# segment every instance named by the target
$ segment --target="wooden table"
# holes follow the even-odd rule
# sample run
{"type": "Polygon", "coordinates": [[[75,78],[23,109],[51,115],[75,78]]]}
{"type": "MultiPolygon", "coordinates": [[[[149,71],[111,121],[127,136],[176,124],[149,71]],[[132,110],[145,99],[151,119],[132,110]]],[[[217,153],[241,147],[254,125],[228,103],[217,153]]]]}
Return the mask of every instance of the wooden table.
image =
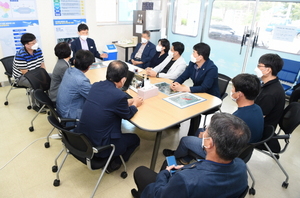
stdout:
{"type": "MultiPolygon", "coordinates": [[[[138,106],[138,111],[129,121],[137,127],[143,130],[151,132],[156,132],[156,138],[153,150],[151,162],[150,169],[154,170],[161,140],[162,131],[174,125],[182,122],[198,115],[204,112],[213,108],[221,105],[222,103],[221,99],[206,93],[198,93],[194,94],[206,99],[206,101],[181,109],[162,99],[168,97],[168,96],[160,92],[157,96],[144,100],[144,102],[139,108],[138,106]]],[[[106,67],[102,68],[89,70],[85,75],[90,79],[91,83],[97,82],[101,80],[105,80],[106,76],[106,67]]],[[[160,82],[164,82],[171,83],[172,81],[168,79],[160,78],[150,77],[150,82],[153,84],[160,82]]],[[[133,97],[137,95],[137,93],[129,89],[127,92],[133,97]]],[[[145,73],[143,71],[139,73],[145,73]]]]}
{"type": "Polygon", "coordinates": [[[125,49],[125,62],[128,62],[129,58],[128,60],[128,48],[133,48],[133,50],[134,50],[137,44],[125,44],[113,43],[117,46],[125,49]]]}

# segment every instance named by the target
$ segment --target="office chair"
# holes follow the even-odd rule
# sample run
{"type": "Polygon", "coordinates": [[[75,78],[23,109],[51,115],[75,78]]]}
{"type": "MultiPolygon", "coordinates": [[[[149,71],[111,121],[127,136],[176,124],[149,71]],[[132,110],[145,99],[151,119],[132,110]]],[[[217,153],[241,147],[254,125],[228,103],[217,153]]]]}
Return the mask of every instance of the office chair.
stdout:
{"type": "Polygon", "coordinates": [[[294,90],[293,91],[291,95],[289,100],[289,104],[293,102],[298,102],[300,98],[300,87],[299,87],[294,90]]]}
{"type": "Polygon", "coordinates": [[[300,123],[300,103],[296,102],[292,102],[285,108],[283,114],[280,119],[279,122],[279,126],[280,128],[277,134],[276,134],[272,137],[271,141],[273,140],[277,142],[279,146],[279,150],[276,146],[276,148],[271,147],[274,145],[269,145],[265,142],[263,148],[262,146],[256,147],[256,151],[257,150],[273,158],[280,168],[285,175],[286,176],[286,180],[282,183],[282,187],[286,188],[288,187],[288,183],[289,177],[287,173],[282,166],[278,160],[280,154],[284,153],[287,148],[288,147],[292,132],[297,128],[300,123]],[[283,149],[281,149],[281,147],[279,143],[279,140],[284,140],[285,144],[283,149]],[[279,134],[282,130],[285,134],[281,135],[279,134]]]}
{"type": "Polygon", "coordinates": [[[30,98],[28,92],[29,94],[29,89],[27,87],[23,86],[19,86],[15,83],[17,82],[12,82],[11,78],[12,78],[13,63],[14,57],[15,56],[10,56],[0,59],[0,60],[2,63],[5,69],[5,70],[4,74],[6,75],[11,86],[11,87],[6,96],[6,101],[5,99],[4,105],[8,105],[9,104],[8,99],[8,97],[10,93],[13,89],[19,88],[23,88],[26,89],[26,94],[28,98],[29,106],[28,104],[27,109],[31,109],[31,103],[30,98]]]}
{"type": "MultiPolygon", "coordinates": [[[[221,98],[220,98],[223,102],[223,99],[227,97],[228,94],[226,93],[227,87],[231,79],[231,78],[223,74],[220,74],[219,72],[218,77],[218,84],[221,98]]],[[[201,114],[205,116],[204,119],[203,128],[205,127],[206,123],[206,121],[207,115],[215,113],[217,111],[221,111],[221,106],[217,107],[216,107],[210,110],[203,113],[201,114]]]]}
{"type": "MultiPolygon", "coordinates": [[[[48,91],[50,89],[50,85],[51,79],[49,75],[45,69],[42,68],[39,68],[29,71],[24,75],[30,83],[33,90],[35,90],[40,89],[44,91],[48,91]]],[[[30,125],[29,130],[30,132],[34,131],[33,122],[40,113],[41,112],[44,110],[45,105],[43,105],[31,121],[31,127],[30,125]]]]}
{"type": "MultiPolygon", "coordinates": [[[[70,130],[76,127],[76,126],[65,127],[65,124],[68,122],[76,122],[80,120],[76,119],[66,118],[61,118],[57,112],[55,108],[55,104],[53,103],[49,97],[43,90],[39,89],[35,90],[34,91],[34,96],[39,103],[43,105],[42,108],[47,107],[49,110],[49,114],[53,116],[60,124],[61,128],[66,128],[64,129],[70,130]]],[[[55,128],[54,126],[50,132],[49,132],[47,136],[47,140],[44,145],[46,149],[50,147],[49,138],[55,128]]]]}
{"type": "MultiPolygon", "coordinates": [[[[115,147],[113,144],[97,147],[93,147],[89,140],[84,134],[71,132],[60,127],[60,123],[51,115],[47,117],[50,123],[51,123],[62,132],[62,142],[64,147],[59,154],[60,155],[64,150],[66,153],[58,169],[57,160],[59,156],[55,158],[55,164],[52,168],[52,172],[56,172],[56,178],[52,184],[56,187],[60,185],[60,181],[59,174],[66,159],[69,154],[73,155],[75,158],[85,164],[91,170],[103,169],[92,193],[91,197],[93,197],[109,164],[112,160],[115,149],[115,147]],[[99,153],[108,149],[112,149],[111,150],[109,157],[105,158],[94,157],[94,153],[99,153]]],[[[125,170],[120,176],[125,179],[127,176],[126,165],[121,155],[120,158],[124,166],[125,170]]]]}
{"type": "Polygon", "coordinates": [[[238,157],[244,161],[246,165],[247,169],[247,171],[252,181],[252,184],[250,189],[249,190],[249,194],[251,195],[255,195],[256,192],[254,188],[255,182],[255,180],[248,166],[247,167],[247,163],[251,158],[254,148],[260,145],[264,144],[270,140],[274,135],[274,127],[271,125],[265,125],[264,128],[263,135],[261,141],[254,143],[249,143],[240,153],[238,157]]]}

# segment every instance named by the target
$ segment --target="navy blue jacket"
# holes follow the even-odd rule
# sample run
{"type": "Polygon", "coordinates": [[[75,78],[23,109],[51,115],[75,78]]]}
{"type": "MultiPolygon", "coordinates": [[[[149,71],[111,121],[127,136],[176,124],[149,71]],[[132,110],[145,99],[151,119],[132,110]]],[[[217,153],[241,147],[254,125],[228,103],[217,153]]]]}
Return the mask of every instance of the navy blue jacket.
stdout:
{"type": "MultiPolygon", "coordinates": [[[[70,61],[71,61],[72,64],[74,59],[74,58],[77,51],[82,49],[80,39],[79,37],[75,39],[73,40],[75,41],[71,42],[71,49],[73,53],[73,56],[70,61]]],[[[87,42],[89,50],[89,51],[93,53],[94,57],[101,59],[100,54],[97,50],[94,40],[90,38],[87,38],[87,42]]]]}
{"type": "Polygon", "coordinates": [[[195,77],[196,71],[194,67],[195,63],[191,62],[189,64],[185,71],[174,81],[181,84],[186,80],[190,78],[192,79],[194,86],[190,87],[191,93],[207,93],[215,96],[220,98],[220,93],[218,83],[218,69],[216,65],[209,59],[205,61],[205,62],[200,69],[200,70],[196,79],[195,77]]]}
{"type": "Polygon", "coordinates": [[[164,198],[168,197],[177,198],[197,198],[202,197],[225,198],[230,198],[239,197],[246,188],[248,184],[246,166],[244,162],[241,159],[237,158],[228,164],[222,164],[206,160],[202,160],[198,162],[185,166],[180,170],[171,176],[168,170],[164,170],[159,173],[156,178],[156,182],[148,185],[142,192],[141,198],[164,198]]]}
{"type": "Polygon", "coordinates": [[[91,141],[94,146],[101,146],[106,145],[110,143],[110,139],[116,139],[121,138],[122,131],[121,130],[121,122],[123,118],[128,120],[133,117],[137,110],[136,106],[128,106],[127,96],[124,92],[117,88],[113,82],[106,80],[94,83],[91,88],[85,103],[82,108],[82,112],[79,124],[76,130],[76,132],[84,133],[91,141]]]}
{"type": "MultiPolygon", "coordinates": [[[[152,42],[148,41],[142,54],[141,61],[144,63],[140,65],[136,65],[144,69],[151,66],[150,65],[151,60],[154,56],[156,52],[156,47],[152,42]]],[[[135,49],[131,55],[131,59],[134,59],[136,54],[137,53],[139,49],[142,44],[140,43],[138,43],[135,49]]]]}

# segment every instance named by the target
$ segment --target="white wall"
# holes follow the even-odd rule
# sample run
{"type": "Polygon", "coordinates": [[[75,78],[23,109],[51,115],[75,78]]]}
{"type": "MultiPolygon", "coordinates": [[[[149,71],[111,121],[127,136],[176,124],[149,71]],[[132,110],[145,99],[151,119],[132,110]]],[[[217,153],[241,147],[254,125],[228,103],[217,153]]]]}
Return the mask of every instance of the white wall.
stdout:
{"type": "MultiPolygon", "coordinates": [[[[94,39],[98,50],[101,54],[103,47],[104,49],[105,44],[109,44],[113,41],[125,39],[131,39],[133,34],[132,31],[132,25],[115,25],[97,26],[96,19],[95,0],[86,0],[85,6],[86,10],[86,16],[87,24],[89,27],[89,36],[94,39]]],[[[56,56],[54,54],[54,48],[56,44],[55,34],[53,22],[53,15],[52,10],[53,4],[53,0],[36,0],[40,30],[42,46],[42,50],[44,55],[45,64],[49,73],[52,73],[55,64],[57,60],[56,56]]],[[[0,82],[7,81],[7,78],[4,74],[4,67],[0,64],[0,82]]],[[[124,60],[124,51],[119,50],[118,59],[124,60]]],[[[2,47],[0,43],[0,57],[3,57],[2,47]]]]}

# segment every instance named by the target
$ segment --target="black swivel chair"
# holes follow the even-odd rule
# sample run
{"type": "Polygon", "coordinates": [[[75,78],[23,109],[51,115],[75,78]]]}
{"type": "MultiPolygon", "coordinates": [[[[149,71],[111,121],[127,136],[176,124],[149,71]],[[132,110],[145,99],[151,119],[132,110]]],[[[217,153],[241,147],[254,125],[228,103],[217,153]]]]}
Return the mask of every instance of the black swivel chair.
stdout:
{"type": "MultiPolygon", "coordinates": [[[[231,78],[223,74],[220,74],[219,72],[218,77],[218,84],[220,92],[221,100],[222,100],[227,97],[228,94],[226,93],[227,87],[231,79],[231,78]]],[[[217,111],[222,111],[220,110],[221,106],[217,106],[219,107],[216,107],[210,110],[203,113],[201,114],[205,116],[204,118],[204,122],[203,127],[204,128],[206,124],[206,121],[207,115],[212,114],[213,114],[217,111]]]]}
{"type": "MultiPolygon", "coordinates": [[[[61,118],[57,112],[55,108],[55,104],[53,103],[49,97],[43,90],[39,89],[38,89],[34,91],[34,95],[36,99],[39,103],[43,105],[42,108],[47,107],[49,110],[50,115],[51,115],[57,120],[61,127],[62,128],[69,130],[70,130],[76,127],[74,124],[74,126],[66,127],[65,126],[67,122],[76,122],[80,121],[77,119],[65,118],[61,118]]],[[[49,138],[55,128],[54,126],[53,129],[49,132],[47,136],[47,140],[44,145],[46,147],[44,148],[49,148],[50,146],[49,138]]]]}
{"type": "MultiPolygon", "coordinates": [[[[262,140],[259,142],[253,143],[249,143],[240,153],[238,157],[240,158],[246,163],[251,159],[252,154],[255,147],[259,145],[266,144],[266,142],[270,140],[274,135],[274,127],[270,125],[268,125],[264,127],[264,128],[262,140]]],[[[250,189],[249,190],[249,194],[251,195],[255,195],[255,193],[256,193],[254,188],[255,182],[255,180],[249,168],[246,164],[248,173],[249,174],[252,181],[252,184],[250,189]]]]}
{"type": "Polygon", "coordinates": [[[8,105],[9,104],[8,99],[8,97],[11,91],[16,88],[22,88],[26,89],[26,93],[28,98],[29,106],[28,104],[27,109],[31,109],[31,105],[30,98],[28,92],[27,87],[23,86],[18,86],[14,81],[13,83],[11,79],[12,77],[13,64],[14,56],[10,56],[0,59],[0,60],[2,63],[5,69],[5,70],[4,74],[6,75],[11,86],[11,87],[6,96],[6,102],[5,100],[4,105],[8,105]]]}
{"type": "MultiPolygon", "coordinates": [[[[32,87],[33,90],[41,89],[42,90],[45,92],[46,92],[50,89],[50,85],[51,79],[49,75],[45,69],[41,68],[39,68],[29,71],[24,75],[30,83],[32,87]]],[[[39,110],[35,116],[31,121],[31,127],[30,125],[29,130],[30,132],[34,131],[33,122],[40,113],[40,112],[44,110],[45,105],[43,105],[39,110]]]]}
{"type": "Polygon", "coordinates": [[[279,149],[277,145],[274,149],[272,146],[274,145],[268,145],[266,142],[262,148],[262,146],[256,147],[256,151],[257,150],[273,158],[280,168],[285,175],[286,176],[286,180],[282,183],[282,187],[286,188],[288,187],[288,183],[289,177],[287,173],[282,166],[278,160],[280,154],[284,153],[287,148],[288,147],[292,132],[297,128],[300,123],[300,103],[296,102],[292,102],[285,108],[280,120],[279,123],[280,128],[277,134],[276,134],[272,137],[271,141],[274,140],[278,143],[279,147],[279,149]],[[279,143],[279,140],[284,140],[285,144],[283,149],[281,149],[281,147],[279,143]],[[279,134],[282,130],[285,134],[281,135],[279,134]]]}
{"type": "Polygon", "coordinates": [[[289,100],[289,103],[296,102],[298,102],[300,98],[300,87],[299,87],[295,89],[292,93],[289,100]]]}
{"type": "MultiPolygon", "coordinates": [[[[60,186],[60,181],[59,174],[66,159],[69,154],[73,155],[76,159],[87,165],[90,170],[95,170],[102,169],[102,171],[94,189],[92,193],[91,197],[93,197],[110,162],[113,157],[113,155],[116,147],[112,144],[99,147],[93,147],[89,140],[84,134],[71,132],[60,127],[60,123],[56,119],[56,118],[52,116],[48,116],[48,119],[51,124],[62,132],[62,142],[64,146],[64,150],[63,148],[55,160],[55,164],[52,168],[52,172],[56,172],[56,178],[53,184],[55,186],[60,186]],[[108,158],[103,158],[95,157],[94,154],[102,152],[108,149],[112,149],[108,158]],[[60,155],[65,149],[66,154],[63,159],[58,169],[57,160],[60,155]]],[[[120,158],[125,168],[125,172],[122,172],[121,177],[125,179],[127,176],[126,165],[121,155],[120,158]]]]}

